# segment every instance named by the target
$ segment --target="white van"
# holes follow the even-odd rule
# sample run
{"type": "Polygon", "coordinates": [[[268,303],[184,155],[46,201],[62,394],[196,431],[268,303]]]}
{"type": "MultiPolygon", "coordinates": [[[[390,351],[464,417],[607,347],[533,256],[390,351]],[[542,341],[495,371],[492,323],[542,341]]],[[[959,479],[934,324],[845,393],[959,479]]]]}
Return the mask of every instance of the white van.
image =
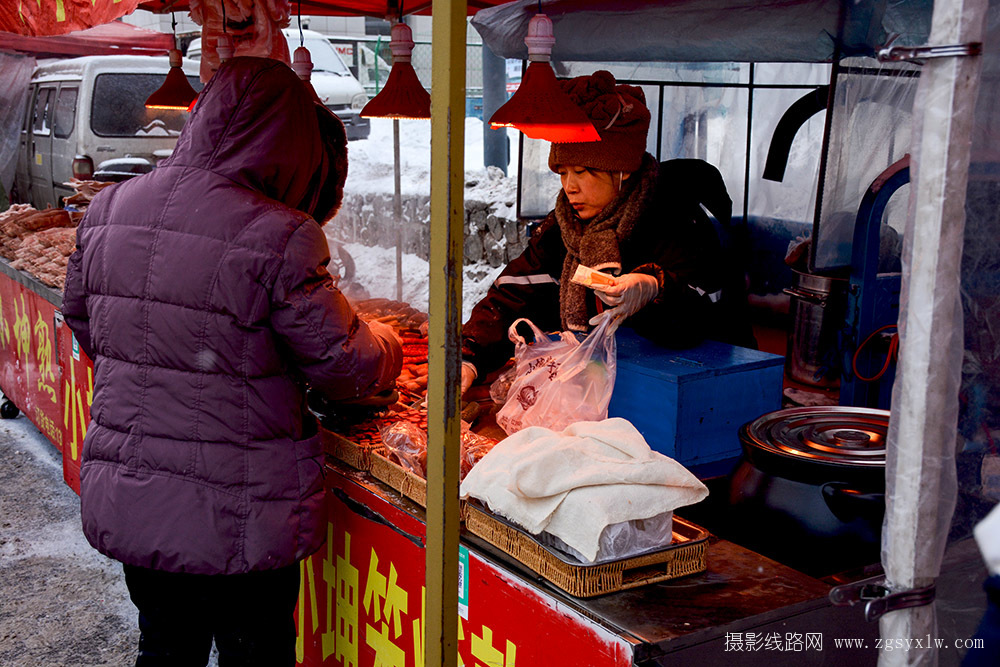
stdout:
{"type": "Polygon", "coordinates": [[[390,74],[391,66],[385,59],[375,53],[375,49],[380,45],[387,48],[389,41],[388,36],[380,42],[376,38],[332,35],[326,37],[364,88],[369,97],[375,96],[384,86],[390,74]]]}
{"type": "MultiPolygon", "coordinates": [[[[88,56],[51,62],[36,67],[29,84],[29,94],[21,129],[14,189],[16,200],[30,203],[37,208],[62,205],[61,197],[71,195],[75,192],[62,184],[75,175],[80,178],[92,178],[95,166],[113,159],[129,158],[132,163],[147,161],[151,170],[157,161],[170,155],[188,115],[186,111],[147,109],[144,100],[163,83],[169,68],[167,57],[133,56],[88,56]]],[[[182,67],[195,90],[201,90],[197,63],[185,62],[182,67]]]]}
{"type": "MultiPolygon", "coordinates": [[[[322,33],[309,30],[302,30],[304,46],[309,50],[314,69],[311,74],[311,84],[324,105],[339,117],[344,124],[348,140],[366,139],[370,133],[370,121],[358,115],[369,99],[364,89],[322,33]]],[[[300,46],[299,29],[287,28],[281,31],[287,39],[290,56],[300,46]]],[[[186,54],[187,58],[196,61],[201,61],[201,38],[196,38],[189,44],[186,54]]]]}

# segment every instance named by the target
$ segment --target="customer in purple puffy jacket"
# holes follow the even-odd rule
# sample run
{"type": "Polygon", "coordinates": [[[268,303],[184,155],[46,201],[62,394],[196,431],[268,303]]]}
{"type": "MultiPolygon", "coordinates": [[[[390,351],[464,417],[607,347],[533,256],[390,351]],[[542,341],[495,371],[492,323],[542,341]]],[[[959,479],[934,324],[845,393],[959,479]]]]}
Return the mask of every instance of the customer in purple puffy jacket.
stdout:
{"type": "Polygon", "coordinates": [[[149,174],[104,189],[95,198],[78,228],[77,247],[69,262],[62,312],[82,347],[94,361],[95,389],[81,465],[81,510],[85,537],[101,552],[122,562],[130,594],[139,611],[140,643],[137,665],[205,665],[214,639],[223,665],[294,665],[294,611],[299,587],[299,561],[320,548],[326,533],[322,446],[304,397],[307,385],[332,400],[354,400],[391,387],[401,368],[401,350],[390,327],[361,323],[326,271],[330,251],[320,225],[337,213],[347,170],[346,136],[340,120],[319,104],[286,64],[264,58],[236,58],[223,65],[204,89],[172,155],[149,174]]]}

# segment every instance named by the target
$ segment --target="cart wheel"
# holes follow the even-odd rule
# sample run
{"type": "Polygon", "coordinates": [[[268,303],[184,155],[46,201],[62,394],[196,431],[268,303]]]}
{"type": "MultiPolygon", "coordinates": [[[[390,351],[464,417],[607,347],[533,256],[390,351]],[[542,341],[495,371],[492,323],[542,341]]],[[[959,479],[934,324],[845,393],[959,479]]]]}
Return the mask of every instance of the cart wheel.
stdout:
{"type": "Polygon", "coordinates": [[[17,417],[20,413],[20,411],[12,401],[8,400],[3,400],[0,404],[0,418],[7,419],[12,419],[17,417]]]}

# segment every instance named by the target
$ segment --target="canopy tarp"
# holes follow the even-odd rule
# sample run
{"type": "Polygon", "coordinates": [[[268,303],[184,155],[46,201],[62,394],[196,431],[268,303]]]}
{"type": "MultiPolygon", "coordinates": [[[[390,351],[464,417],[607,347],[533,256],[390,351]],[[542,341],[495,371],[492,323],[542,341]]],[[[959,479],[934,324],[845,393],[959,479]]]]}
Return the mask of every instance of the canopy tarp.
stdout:
{"type": "MultiPolygon", "coordinates": [[[[895,44],[923,44],[929,31],[933,0],[679,0],[672,2],[648,2],[641,0],[543,0],[540,10],[553,21],[556,41],[551,59],[565,61],[757,62],[829,62],[838,55],[872,55],[894,35],[899,35],[895,44]]],[[[529,20],[539,11],[538,0],[518,0],[478,12],[471,21],[491,51],[506,58],[527,58],[524,40],[529,20]]]]}
{"type": "MultiPolygon", "coordinates": [[[[4,0],[0,5],[0,31],[29,36],[58,35],[89,28],[113,21],[134,11],[138,7],[155,13],[186,12],[191,8],[189,0],[80,0],[4,0]]],[[[399,14],[398,6],[402,4],[404,14],[429,14],[432,2],[428,0],[413,0],[409,2],[386,0],[301,0],[301,14],[306,15],[343,16],[352,15],[388,18],[399,14]]],[[[468,11],[471,15],[482,8],[499,4],[500,0],[468,0],[468,11]]],[[[298,0],[291,0],[296,13],[300,6],[298,0]]]]}
{"type": "Polygon", "coordinates": [[[3,0],[0,4],[0,31],[30,36],[49,35],[59,35],[89,28],[110,22],[134,11],[141,0],[3,0]]]}
{"type": "MultiPolygon", "coordinates": [[[[402,5],[403,14],[430,14],[432,0],[301,0],[301,14],[317,16],[342,16],[346,15],[369,16],[381,18],[395,18],[399,13],[399,6],[402,5]]],[[[187,11],[190,7],[190,0],[146,0],[140,2],[139,7],[155,13],[165,13],[173,11],[187,11]]],[[[472,14],[480,9],[500,4],[503,0],[468,0],[468,13],[472,14]]],[[[298,0],[289,0],[293,13],[298,13],[300,6],[298,0]]]]}
{"type": "Polygon", "coordinates": [[[33,54],[36,58],[55,57],[70,57],[88,55],[148,55],[159,56],[166,55],[174,43],[171,35],[133,26],[120,21],[113,22],[61,35],[41,36],[29,36],[12,33],[0,33],[0,50],[14,51],[33,54]]]}

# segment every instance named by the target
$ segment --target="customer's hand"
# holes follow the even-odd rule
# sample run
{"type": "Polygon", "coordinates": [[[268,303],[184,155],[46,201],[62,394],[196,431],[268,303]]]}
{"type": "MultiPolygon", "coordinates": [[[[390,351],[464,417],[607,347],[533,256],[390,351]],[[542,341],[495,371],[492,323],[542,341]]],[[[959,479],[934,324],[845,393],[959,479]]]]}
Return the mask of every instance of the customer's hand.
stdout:
{"type": "Polygon", "coordinates": [[[629,273],[616,278],[615,284],[602,290],[595,290],[599,298],[606,304],[614,307],[614,315],[624,319],[632,315],[656,298],[660,288],[658,281],[654,276],[642,273],[629,273]]]}
{"type": "Polygon", "coordinates": [[[477,372],[475,367],[471,362],[463,361],[461,371],[461,394],[463,397],[475,380],[477,376],[477,372]]]}

